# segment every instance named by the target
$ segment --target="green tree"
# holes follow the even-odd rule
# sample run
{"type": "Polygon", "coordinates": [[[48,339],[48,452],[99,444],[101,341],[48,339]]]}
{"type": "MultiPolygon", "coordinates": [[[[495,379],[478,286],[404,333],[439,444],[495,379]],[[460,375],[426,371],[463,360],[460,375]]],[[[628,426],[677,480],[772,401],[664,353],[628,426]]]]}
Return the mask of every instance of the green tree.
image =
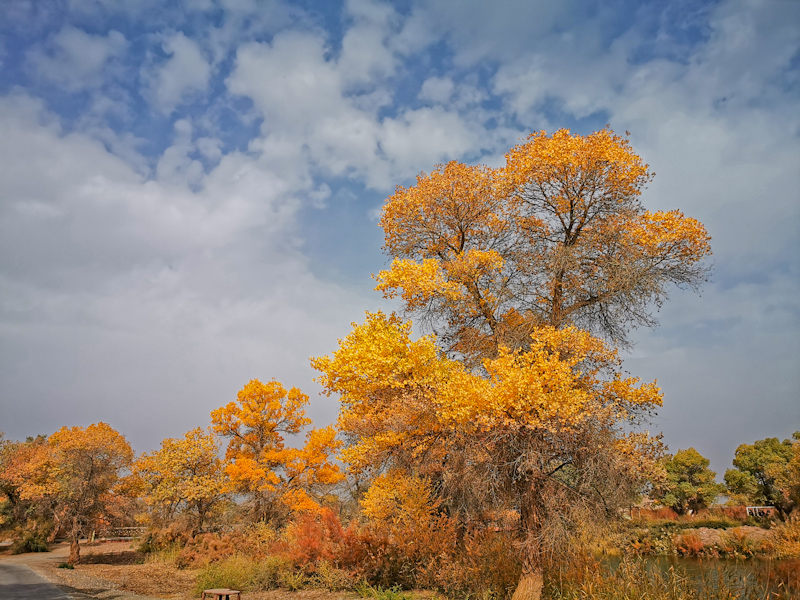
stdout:
{"type": "Polygon", "coordinates": [[[786,517],[797,505],[798,472],[795,461],[800,447],[800,431],[793,435],[794,441],[785,438],[782,442],[777,438],[769,438],[758,440],[752,444],[742,444],[737,448],[733,462],[735,469],[728,469],[725,474],[726,486],[733,500],[742,503],[774,506],[782,517],[786,517]]]}
{"type": "Polygon", "coordinates": [[[684,514],[689,510],[696,511],[713,503],[719,495],[725,491],[725,486],[715,482],[716,473],[708,468],[711,462],[692,447],[685,450],[680,450],[673,456],[668,456],[662,461],[666,474],[666,481],[658,487],[654,495],[663,504],[672,508],[679,514],[684,514]]]}

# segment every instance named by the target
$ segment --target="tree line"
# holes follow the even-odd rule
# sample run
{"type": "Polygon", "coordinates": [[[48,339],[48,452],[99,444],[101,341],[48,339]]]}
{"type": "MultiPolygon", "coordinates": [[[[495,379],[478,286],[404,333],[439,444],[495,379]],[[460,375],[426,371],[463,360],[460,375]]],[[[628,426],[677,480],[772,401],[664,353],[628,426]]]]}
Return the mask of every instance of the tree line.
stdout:
{"type": "Polygon", "coordinates": [[[791,439],[780,440],[774,437],[756,441],[752,444],[742,444],[737,447],[732,468],[727,469],[724,475],[724,484],[716,483],[716,473],[709,468],[710,461],[693,448],[679,451],[662,459],[664,469],[662,478],[651,484],[650,497],[671,508],[681,515],[707,508],[716,502],[719,496],[726,495],[730,505],[768,506],[774,508],[783,520],[800,504],[800,432],[795,432],[791,439]]]}
{"type": "MultiPolygon", "coordinates": [[[[698,289],[708,276],[709,237],[702,224],[678,211],[647,211],[640,196],[653,175],[625,138],[606,128],[589,135],[535,133],[506,153],[506,166],[495,168],[451,162],[419,176],[412,187],[400,187],[386,200],[380,221],[391,266],[376,275],[377,290],[403,304],[399,314],[367,313],[330,355],[310,359],[327,394],[339,397],[341,408],[336,426],[308,430],[307,395],[276,382],[249,381],[233,402],[211,413],[211,431],[196,429],[135,460],[125,439],[106,424],[61,430],[52,436],[3,445],[0,473],[4,518],[21,530],[71,531],[74,559],[78,560],[77,534],[131,497],[145,503],[140,512],[153,528],[182,518],[191,531],[201,532],[234,502],[239,519],[280,523],[351,497],[350,519],[394,518],[411,510],[446,515],[463,535],[472,523],[496,520],[501,513],[514,515],[514,549],[523,568],[514,599],[539,598],[544,574],[568,554],[581,523],[609,520],[649,487],[680,509],[706,501],[715,492],[703,469],[686,480],[706,495],[683,497],[685,466],[697,460],[681,452],[665,460],[663,443],[643,428],[663,400],[658,386],[626,374],[620,357],[634,328],[657,325],[654,313],[674,287],[698,289]],[[302,448],[287,446],[286,437],[306,433],[302,448]],[[412,319],[426,335],[413,337],[412,319]]],[[[737,453],[736,469],[725,476],[732,494],[778,503],[786,515],[797,501],[776,479],[773,462],[759,471],[747,452],[737,453]]],[[[786,446],[796,456],[797,443],[786,446]]]]}

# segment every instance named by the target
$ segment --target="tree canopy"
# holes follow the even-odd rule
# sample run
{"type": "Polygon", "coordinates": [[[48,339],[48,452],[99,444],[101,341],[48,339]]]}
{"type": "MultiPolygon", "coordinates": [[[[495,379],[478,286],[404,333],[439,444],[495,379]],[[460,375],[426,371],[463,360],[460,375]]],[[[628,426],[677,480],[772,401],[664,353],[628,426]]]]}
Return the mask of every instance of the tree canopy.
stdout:
{"type": "Polygon", "coordinates": [[[364,325],[356,325],[332,356],[312,360],[328,393],[340,393],[342,408],[338,425],[349,445],[341,453],[353,472],[392,479],[393,485],[371,489],[367,500],[370,510],[386,505],[385,493],[394,498],[401,481],[427,481],[439,492],[439,503],[461,518],[484,518],[493,511],[517,508],[528,567],[538,573],[550,555],[562,549],[568,534],[560,525],[613,512],[615,506],[629,501],[641,485],[659,449],[658,441],[645,434],[624,434],[623,428],[662,403],[658,387],[622,375],[618,353],[593,335],[572,327],[558,330],[548,326],[538,330],[527,351],[502,348],[498,356],[483,360],[485,376],[441,355],[432,336],[412,340],[410,325],[395,315],[369,314],[364,325]]]}
{"type": "Polygon", "coordinates": [[[667,478],[654,490],[653,497],[660,500],[664,505],[672,508],[680,515],[710,506],[720,494],[725,491],[725,486],[715,483],[716,473],[709,469],[710,461],[693,448],[680,450],[673,456],[667,456],[662,460],[667,478]]]}
{"type": "Polygon", "coordinates": [[[155,507],[160,522],[170,522],[178,513],[188,514],[192,522],[192,531],[196,533],[202,532],[204,524],[209,514],[225,496],[228,486],[219,455],[219,443],[213,434],[205,432],[199,427],[186,433],[183,438],[168,438],[162,441],[160,449],[140,456],[134,464],[133,477],[148,504],[155,507]]]}
{"type": "Polygon", "coordinates": [[[305,446],[299,449],[286,446],[284,435],[297,435],[312,421],[305,417],[305,407],[310,399],[297,388],[286,389],[276,380],[264,383],[254,378],[237,394],[237,400],[211,412],[212,428],[218,434],[228,439],[225,470],[235,491],[251,497],[255,519],[276,518],[287,511],[305,511],[318,509],[320,492],[343,478],[339,467],[329,459],[340,445],[333,427],[313,429],[307,433],[305,446]]]}
{"type": "Polygon", "coordinates": [[[378,274],[378,288],[388,297],[401,296],[406,309],[433,330],[446,349],[479,361],[489,353],[497,353],[500,346],[527,347],[532,331],[545,324],[558,328],[573,324],[623,344],[631,327],[656,324],[651,310],[665,301],[671,284],[696,288],[706,279],[707,269],[702,260],[710,254],[709,237],[701,223],[677,211],[651,212],[642,208],[640,194],[653,175],[624,139],[605,129],[587,136],[574,135],[563,129],[550,136],[540,131],[506,153],[506,167],[495,169],[452,162],[419,176],[414,187],[400,187],[386,201],[380,223],[385,233],[384,251],[394,259],[390,268],[378,274]]]}
{"type": "Polygon", "coordinates": [[[758,440],[752,444],[741,444],[737,448],[733,462],[735,469],[728,469],[725,474],[725,481],[729,492],[735,500],[750,504],[775,506],[782,515],[786,515],[794,509],[800,499],[800,477],[800,457],[800,432],[795,432],[794,441],[787,439],[769,438],[758,440]]]}

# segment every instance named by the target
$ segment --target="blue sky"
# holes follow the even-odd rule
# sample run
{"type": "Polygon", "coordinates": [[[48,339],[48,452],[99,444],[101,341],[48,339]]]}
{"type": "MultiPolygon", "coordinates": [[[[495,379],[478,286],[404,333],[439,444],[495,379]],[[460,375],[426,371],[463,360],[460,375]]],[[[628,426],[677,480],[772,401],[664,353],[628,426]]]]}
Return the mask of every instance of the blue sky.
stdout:
{"type": "Polygon", "coordinates": [[[609,124],[616,132],[630,131],[630,142],[658,174],[642,199],[649,209],[680,209],[704,222],[713,238],[715,275],[700,295],[676,290],[660,312],[660,328],[637,332],[625,365],[632,373],[661,383],[666,404],[653,424],[673,451],[693,445],[723,472],[738,444],[769,436],[787,437],[800,427],[800,168],[800,4],[793,0],[448,2],[443,0],[257,2],[253,0],[6,0],[0,4],[0,429],[14,439],[103,420],[125,433],[139,452],[208,422],[208,412],[230,401],[249,378],[277,379],[312,395],[310,413],[321,425],[336,418],[336,401],[319,396],[307,358],[329,353],[367,309],[392,310],[372,289],[371,274],[385,267],[376,215],[393,188],[447,160],[500,165],[504,152],[530,131],[569,128],[583,135],[609,124]]]}

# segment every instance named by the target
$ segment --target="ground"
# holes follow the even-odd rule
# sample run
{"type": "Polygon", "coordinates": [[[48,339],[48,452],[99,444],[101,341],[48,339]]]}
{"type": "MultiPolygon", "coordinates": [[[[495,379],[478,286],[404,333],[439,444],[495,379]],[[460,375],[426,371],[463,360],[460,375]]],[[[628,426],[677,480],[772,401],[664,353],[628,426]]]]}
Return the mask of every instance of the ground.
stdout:
{"type": "MultiPolygon", "coordinates": [[[[82,545],[81,556],[83,562],[72,570],[59,568],[58,565],[65,562],[69,554],[69,544],[57,544],[48,553],[31,553],[11,556],[6,552],[0,552],[0,560],[25,564],[50,581],[61,587],[77,600],[101,599],[106,600],[152,600],[156,599],[187,600],[192,598],[196,579],[196,571],[179,569],[160,563],[135,564],[138,557],[130,542],[103,542],[92,544],[82,545]]],[[[243,600],[352,600],[358,596],[351,593],[332,593],[320,590],[309,590],[294,592],[275,590],[268,592],[249,592],[243,595],[243,600]]]]}

